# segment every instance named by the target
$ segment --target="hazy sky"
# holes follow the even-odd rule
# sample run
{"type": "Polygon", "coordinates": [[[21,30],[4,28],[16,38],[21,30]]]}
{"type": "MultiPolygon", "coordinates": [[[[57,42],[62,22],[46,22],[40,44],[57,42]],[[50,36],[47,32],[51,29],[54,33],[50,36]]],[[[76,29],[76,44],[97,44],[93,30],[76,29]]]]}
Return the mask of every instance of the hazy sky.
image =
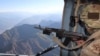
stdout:
{"type": "MultiPolygon", "coordinates": [[[[43,15],[43,12],[45,16],[45,12],[47,14],[51,13],[52,14],[56,13],[59,14],[57,13],[61,14],[63,10],[63,8],[64,0],[0,0],[0,16],[5,18],[2,18],[4,19],[0,18],[1,20],[0,21],[1,23],[2,21],[2,25],[0,22],[0,25],[1,27],[2,26],[1,28],[0,26],[0,32],[2,29],[2,27],[5,26],[5,27],[4,29],[3,27],[4,30],[3,31],[10,27],[10,29],[11,27],[12,23],[14,27],[16,23],[17,25],[18,22],[22,22],[20,21],[26,19],[30,19],[31,15],[33,18],[31,19],[34,19],[33,21],[32,22],[40,23],[42,21],[40,20],[48,19],[44,17],[45,18],[41,18],[41,15],[40,17],[41,19],[37,19],[39,18],[35,19],[34,18],[33,15],[34,15],[38,14],[43,15]],[[10,22],[9,25],[6,23],[9,22],[10,22]],[[21,17],[21,18],[17,18],[17,17],[21,17]],[[23,19],[22,17],[23,17],[25,18],[23,19]],[[19,21],[16,20],[20,19],[19,20],[19,21]],[[6,26],[10,26],[8,27],[6,27],[6,26]],[[4,13],[1,13],[2,12],[4,13]],[[11,22],[12,21],[14,22],[11,22]]],[[[57,20],[58,20],[58,18],[54,19],[57,20]]],[[[53,18],[52,20],[54,20],[53,18]]]]}
{"type": "Polygon", "coordinates": [[[0,12],[26,12],[39,13],[48,13],[49,12],[50,13],[55,12],[59,12],[63,10],[63,0],[0,0],[0,12]]]}

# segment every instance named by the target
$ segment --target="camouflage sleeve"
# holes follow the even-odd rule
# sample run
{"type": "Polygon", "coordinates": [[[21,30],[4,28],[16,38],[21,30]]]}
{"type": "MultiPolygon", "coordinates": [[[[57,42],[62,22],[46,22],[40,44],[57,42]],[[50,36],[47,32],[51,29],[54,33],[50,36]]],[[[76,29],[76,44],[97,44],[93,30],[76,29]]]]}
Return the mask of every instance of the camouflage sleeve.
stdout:
{"type": "Polygon", "coordinates": [[[100,37],[100,30],[92,34],[89,38],[99,39],[100,37]]]}
{"type": "Polygon", "coordinates": [[[90,38],[94,38],[96,39],[92,42],[88,44],[86,45],[88,46],[83,47],[81,52],[80,56],[100,56],[100,31],[98,31],[96,32],[89,37],[90,38]]]}

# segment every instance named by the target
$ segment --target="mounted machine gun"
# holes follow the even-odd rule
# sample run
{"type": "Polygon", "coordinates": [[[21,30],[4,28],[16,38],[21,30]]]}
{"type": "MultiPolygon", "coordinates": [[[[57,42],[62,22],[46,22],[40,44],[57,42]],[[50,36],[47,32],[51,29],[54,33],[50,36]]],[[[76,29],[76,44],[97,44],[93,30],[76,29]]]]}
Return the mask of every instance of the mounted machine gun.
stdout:
{"type": "MultiPolygon", "coordinates": [[[[39,56],[47,52],[52,50],[57,47],[61,46],[61,47],[66,49],[67,50],[73,50],[78,48],[74,47],[76,48],[68,48],[61,44],[61,41],[60,43],[56,42],[60,40],[57,39],[67,38],[70,42],[71,41],[84,40],[84,42],[87,38],[88,37],[80,33],[75,32],[67,31],[63,29],[49,28],[43,28],[39,25],[40,26],[35,26],[35,28],[43,31],[43,34],[49,35],[53,33],[56,33],[56,36],[52,36],[54,37],[54,41],[59,45],[52,46],[46,49],[41,52],[37,53],[36,56],[39,56]],[[55,40],[55,38],[56,38],[56,39],[55,40]]],[[[69,43],[69,42],[68,41],[68,43],[69,43]]],[[[64,43],[63,42],[63,44],[64,44],[64,43]]]]}

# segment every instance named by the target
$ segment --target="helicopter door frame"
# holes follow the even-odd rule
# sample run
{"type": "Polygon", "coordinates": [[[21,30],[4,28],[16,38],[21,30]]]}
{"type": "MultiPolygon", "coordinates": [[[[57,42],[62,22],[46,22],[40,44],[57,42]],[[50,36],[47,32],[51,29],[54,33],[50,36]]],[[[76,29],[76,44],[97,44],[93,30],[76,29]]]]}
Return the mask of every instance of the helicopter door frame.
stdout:
{"type": "MultiPolygon", "coordinates": [[[[70,17],[72,16],[74,7],[75,0],[64,0],[64,7],[62,20],[62,29],[64,29],[68,31],[70,30],[69,24],[70,22],[70,17]],[[70,6],[69,7],[69,5],[70,5],[70,6]]],[[[68,55],[68,51],[61,48],[60,51],[60,56],[64,56],[68,55]]],[[[62,39],[62,41],[63,41],[63,40],[62,39]]]]}

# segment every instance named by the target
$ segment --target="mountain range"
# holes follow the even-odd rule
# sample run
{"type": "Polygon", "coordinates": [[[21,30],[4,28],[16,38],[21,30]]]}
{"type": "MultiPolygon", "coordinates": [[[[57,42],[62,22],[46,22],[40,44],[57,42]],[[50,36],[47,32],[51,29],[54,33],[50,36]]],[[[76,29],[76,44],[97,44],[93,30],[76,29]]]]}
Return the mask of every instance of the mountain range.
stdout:
{"type": "MultiPolygon", "coordinates": [[[[1,34],[5,31],[14,27],[17,26],[25,24],[30,24],[31,25],[36,24],[40,24],[44,25],[43,22],[44,21],[51,21],[49,22],[54,21],[56,22],[61,21],[61,16],[62,18],[61,13],[45,14],[40,14],[36,15],[29,13],[23,13],[19,12],[21,13],[15,12],[6,12],[4,13],[0,13],[0,34],[1,34]],[[42,23],[41,24],[41,22],[42,22],[42,23]]],[[[46,26],[46,25],[45,24],[45,26],[46,26]]]]}
{"type": "MultiPolygon", "coordinates": [[[[27,24],[19,26],[13,28],[10,30],[5,31],[4,33],[0,35],[0,53],[4,53],[17,54],[23,54],[27,55],[25,54],[32,55],[33,55],[37,53],[50,46],[51,41],[47,39],[48,40],[44,40],[40,37],[42,36],[37,35],[39,32],[40,31],[36,29],[32,26],[34,25],[30,25],[27,24]]],[[[57,48],[56,50],[53,50],[55,51],[48,53],[50,54],[46,54],[46,55],[51,56],[59,53],[57,48]]]]}
{"type": "MultiPolygon", "coordinates": [[[[39,52],[40,52],[46,48],[50,47],[51,43],[53,43],[50,38],[47,38],[50,36],[48,36],[45,38],[42,37],[40,33],[41,33],[41,31],[37,29],[34,28],[34,22],[36,21],[37,20],[32,18],[36,18],[32,16],[33,17],[26,17],[29,19],[25,20],[27,19],[21,20],[21,21],[19,24],[16,20],[17,23],[14,25],[13,26],[13,27],[7,30],[6,30],[1,34],[0,35],[0,53],[4,53],[17,54],[23,54],[34,55],[38,53],[39,52]],[[34,19],[35,21],[33,21],[34,19]],[[33,23],[30,23],[31,22],[33,23]]],[[[47,20],[47,18],[50,19],[49,17],[44,17],[44,20],[40,20],[40,22],[38,22],[38,25],[42,25],[43,26],[57,28],[61,28],[61,24],[60,20],[57,21],[54,19],[54,22],[53,19],[51,20],[47,20]]],[[[59,55],[59,48],[58,48],[54,49],[55,50],[49,52],[46,54],[43,55],[46,56],[52,56],[59,55]]],[[[58,17],[54,16],[50,16],[51,18],[58,18],[60,19],[59,15],[58,17]]],[[[38,18],[40,17],[35,17],[38,18]]],[[[20,21],[19,19],[18,21],[20,21]]]]}
{"type": "Polygon", "coordinates": [[[12,28],[17,24],[19,23],[26,18],[32,16],[29,14],[28,16],[28,13],[23,14],[25,13],[12,12],[3,12],[1,13],[0,11],[0,34],[7,30],[7,29],[11,29],[12,28]]]}

